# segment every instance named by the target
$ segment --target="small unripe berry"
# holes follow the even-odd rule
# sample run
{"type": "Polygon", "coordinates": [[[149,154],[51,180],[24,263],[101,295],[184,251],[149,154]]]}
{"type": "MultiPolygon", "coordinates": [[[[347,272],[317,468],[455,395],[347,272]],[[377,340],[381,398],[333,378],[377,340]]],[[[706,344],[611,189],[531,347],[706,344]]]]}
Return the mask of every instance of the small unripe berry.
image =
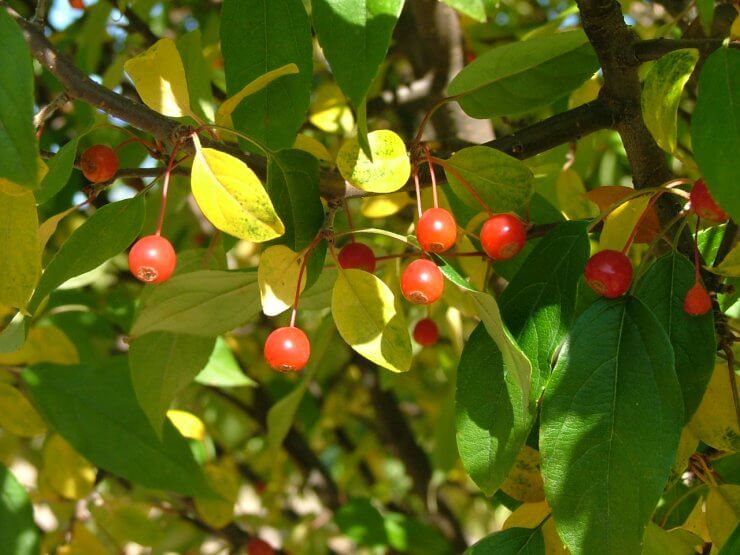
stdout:
{"type": "Polygon", "coordinates": [[[176,253],[171,243],[165,238],[159,235],[149,235],[140,239],[134,244],[129,253],[129,269],[137,279],[146,283],[162,283],[171,277],[176,265],[176,253]]]}
{"type": "Polygon", "coordinates": [[[418,321],[413,330],[413,337],[416,342],[424,347],[433,345],[437,343],[439,339],[439,330],[435,322],[430,318],[425,318],[418,321]]]}
{"type": "Polygon", "coordinates": [[[119,160],[115,151],[106,145],[97,144],[89,148],[81,155],[79,163],[81,169],[86,178],[93,183],[107,182],[114,177],[119,167],[119,160]]]}
{"type": "Polygon", "coordinates": [[[687,293],[684,302],[684,310],[688,315],[697,316],[705,314],[712,308],[712,301],[706,289],[701,282],[697,281],[687,293]]]}
{"type": "Polygon", "coordinates": [[[270,367],[281,372],[298,371],[305,367],[310,357],[310,343],[308,338],[302,330],[294,326],[278,328],[269,334],[264,346],[264,357],[270,367]]]}
{"type": "Polygon", "coordinates": [[[480,238],[483,249],[492,259],[498,261],[510,259],[517,255],[522,249],[526,242],[526,230],[524,225],[520,219],[512,214],[497,214],[489,218],[484,224],[481,230],[480,238]]]}
{"type": "Polygon", "coordinates": [[[454,245],[457,237],[457,225],[453,216],[448,210],[441,208],[430,208],[423,213],[418,222],[416,234],[421,247],[426,251],[437,253],[441,253],[446,251],[454,245]]]}
{"type": "Polygon", "coordinates": [[[375,270],[376,264],[376,258],[371,248],[364,244],[359,242],[353,242],[344,246],[340,251],[338,255],[339,264],[344,269],[357,269],[366,271],[372,274],[375,270]]]}
{"type": "Polygon", "coordinates": [[[613,250],[603,250],[592,256],[587,263],[583,274],[588,284],[597,294],[609,298],[615,298],[624,294],[629,288],[632,278],[633,271],[631,263],[626,255],[621,252],[613,250]]]}
{"type": "Polygon", "coordinates": [[[723,222],[729,219],[728,215],[716,202],[711,195],[703,180],[699,179],[695,183],[690,193],[690,201],[691,209],[701,218],[712,222],[719,223],[723,222]]]}
{"type": "Polygon", "coordinates": [[[401,280],[401,287],[404,297],[410,302],[416,304],[431,304],[440,298],[444,289],[444,278],[440,270],[432,261],[425,259],[419,259],[414,261],[404,270],[401,280]]]}

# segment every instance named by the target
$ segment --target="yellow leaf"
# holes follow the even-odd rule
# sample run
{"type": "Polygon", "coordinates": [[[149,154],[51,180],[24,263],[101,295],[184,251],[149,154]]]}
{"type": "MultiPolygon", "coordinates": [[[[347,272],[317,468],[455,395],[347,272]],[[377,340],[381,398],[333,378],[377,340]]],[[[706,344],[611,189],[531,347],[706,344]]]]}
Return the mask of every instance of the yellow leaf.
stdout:
{"type": "Polygon", "coordinates": [[[291,63],[270,71],[248,83],[243,89],[223,102],[219,107],[216,116],[216,123],[221,126],[232,128],[231,115],[241,102],[247,97],[258,92],[263,89],[273,81],[281,77],[286,75],[299,73],[299,69],[296,64],[291,63]]]}
{"type": "Polygon", "coordinates": [[[57,549],[57,555],[108,555],[111,553],[94,534],[87,528],[83,522],[75,520],[72,530],[72,539],[70,543],[57,549]]]}
{"type": "Polygon", "coordinates": [[[538,451],[528,446],[524,446],[518,455],[514,465],[510,471],[505,482],[501,485],[501,489],[508,495],[513,498],[526,503],[540,502],[544,500],[544,490],[542,478],[540,471],[540,455],[538,451]]]}
{"type": "Polygon", "coordinates": [[[724,484],[717,487],[712,487],[707,499],[706,514],[706,520],[713,547],[720,551],[740,520],[740,486],[733,484],[724,484]]]}
{"type": "Polygon", "coordinates": [[[218,465],[214,464],[207,464],[204,468],[206,479],[211,488],[219,494],[223,499],[207,499],[195,498],[196,511],[203,521],[215,529],[223,528],[233,520],[235,503],[237,499],[241,481],[237,471],[232,463],[218,465]]]}
{"type": "Polygon", "coordinates": [[[355,350],[364,357],[381,366],[395,372],[404,372],[409,370],[411,362],[411,343],[403,312],[396,312],[394,295],[387,285],[376,276],[365,271],[352,269],[340,270],[332,294],[332,313],[338,330],[343,339],[355,350]]]}
{"type": "Polygon", "coordinates": [[[388,194],[364,198],[361,207],[361,213],[368,218],[385,218],[393,215],[414,202],[412,198],[405,192],[399,192],[388,194]]]}
{"type": "Polygon", "coordinates": [[[180,410],[169,410],[166,415],[182,436],[188,438],[200,441],[205,438],[205,426],[201,419],[189,412],[180,410]]]}
{"type": "Polygon", "coordinates": [[[41,261],[38,245],[38,219],[35,198],[31,190],[0,179],[0,304],[24,310],[39,277],[41,261]]]}
{"type": "MultiPolygon", "coordinates": [[[[283,245],[278,245],[267,248],[261,255],[258,270],[258,281],[262,305],[264,314],[268,316],[275,316],[283,312],[292,306],[295,298],[301,266],[303,262],[304,254],[295,252],[283,245]]],[[[305,288],[306,280],[305,270],[301,282],[301,292],[305,288]]]]}
{"type": "Polygon", "coordinates": [[[733,40],[738,39],[740,39],[740,16],[737,16],[734,20],[730,30],[730,36],[733,40]]]}
{"type": "Polygon", "coordinates": [[[705,500],[702,496],[697,502],[692,511],[687,518],[681,528],[686,530],[701,538],[705,542],[710,542],[711,540],[707,524],[706,516],[706,505],[705,500]]]}
{"type": "Polygon", "coordinates": [[[568,169],[559,174],[555,185],[556,201],[557,199],[556,207],[561,210],[566,217],[572,220],[593,218],[599,214],[598,207],[586,197],[586,189],[580,177],[575,171],[568,169]]]}
{"type": "Polygon", "coordinates": [[[143,102],[152,109],[166,116],[173,117],[193,116],[190,106],[190,102],[185,72],[183,63],[174,41],[168,38],[162,38],[143,53],[128,60],[124,65],[124,69],[131,79],[143,102]]]}
{"type": "Polygon", "coordinates": [[[96,469],[82,456],[73,449],[61,436],[53,435],[47,440],[43,453],[43,465],[42,470],[48,483],[56,493],[67,499],[81,499],[87,496],[94,488],[96,476],[96,469]]]}
{"type": "Polygon", "coordinates": [[[348,139],[340,149],[337,155],[337,166],[343,178],[353,185],[365,191],[379,193],[387,193],[396,191],[405,185],[409,179],[411,170],[409,158],[403,141],[395,132],[388,130],[380,130],[368,133],[368,140],[373,160],[369,160],[362,151],[357,138],[348,139]]]}
{"type": "Polygon", "coordinates": [[[302,150],[314,155],[317,159],[329,162],[333,161],[332,155],[324,145],[316,139],[308,135],[302,134],[298,134],[294,144],[294,148],[302,150]]]}
{"type": "Polygon", "coordinates": [[[59,223],[69,214],[77,210],[77,208],[73,206],[66,210],[50,217],[40,224],[38,232],[39,252],[43,252],[46,245],[53,234],[55,233],[59,223]]]}
{"type": "Polygon", "coordinates": [[[624,247],[630,235],[648,206],[651,196],[646,194],[623,203],[606,217],[600,237],[599,250],[605,250],[609,249],[614,250],[621,251],[624,247]]]}
{"type": "MultiPolygon", "coordinates": [[[[701,441],[716,449],[724,451],[740,451],[740,430],[737,425],[735,409],[730,388],[730,380],[726,362],[718,358],[711,378],[699,407],[689,423],[692,430],[701,441]]],[[[738,381],[735,376],[736,384],[738,381]]]]}
{"type": "Polygon", "coordinates": [[[504,523],[502,528],[504,530],[515,527],[528,528],[535,528],[540,525],[545,518],[551,513],[551,509],[546,501],[530,503],[524,503],[517,508],[507,519],[504,523]]]}
{"type": "Polygon", "coordinates": [[[17,388],[5,383],[0,383],[0,427],[15,435],[23,437],[32,437],[43,433],[47,430],[44,421],[30,402],[17,388]]]}
{"type": "Polygon", "coordinates": [[[196,201],[206,218],[218,229],[241,239],[254,242],[264,242],[281,236],[286,229],[278,216],[268,195],[255,173],[242,161],[230,155],[211,148],[202,148],[197,136],[193,136],[196,150],[191,173],[191,188],[196,201]]]}
{"type": "Polygon", "coordinates": [[[733,277],[740,277],[740,244],[736,244],[727,255],[720,265],[712,269],[713,272],[724,276],[733,277]]]}
{"type": "Polygon", "coordinates": [[[687,425],[683,429],[679,440],[679,444],[675,460],[668,483],[672,483],[679,479],[686,469],[688,465],[688,461],[690,457],[696,450],[698,446],[699,440],[696,436],[691,427],[687,425]]]}
{"type": "Polygon", "coordinates": [[[578,88],[571,93],[568,102],[568,109],[572,109],[596,99],[601,88],[601,84],[598,76],[594,76],[578,88]]]}
{"type": "Polygon", "coordinates": [[[79,358],[76,347],[60,329],[54,326],[45,326],[31,329],[25,342],[21,348],[14,352],[0,355],[0,364],[13,365],[29,365],[43,362],[70,365],[79,363],[79,358]]]}
{"type": "Polygon", "coordinates": [[[311,107],[309,119],[311,123],[321,130],[328,133],[346,134],[352,131],[355,125],[355,120],[352,112],[340,88],[334,82],[328,82],[319,86],[316,92],[316,97],[311,107]]]}

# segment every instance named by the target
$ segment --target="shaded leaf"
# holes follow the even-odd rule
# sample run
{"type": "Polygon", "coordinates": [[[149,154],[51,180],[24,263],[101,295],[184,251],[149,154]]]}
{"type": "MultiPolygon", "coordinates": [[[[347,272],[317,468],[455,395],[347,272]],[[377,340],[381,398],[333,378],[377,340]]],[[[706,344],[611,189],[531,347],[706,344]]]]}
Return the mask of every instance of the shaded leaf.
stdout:
{"type": "Polygon", "coordinates": [[[27,493],[14,476],[4,465],[0,465],[0,543],[7,552],[16,555],[34,555],[39,553],[39,532],[35,524],[33,514],[33,507],[27,493]]]}
{"type": "Polygon", "coordinates": [[[68,182],[71,176],[74,165],[78,144],[78,139],[73,139],[63,146],[48,162],[48,172],[41,181],[40,187],[35,193],[36,203],[43,204],[56,195],[68,182]]]}
{"type": "Polygon", "coordinates": [[[484,538],[466,550],[465,555],[544,555],[545,551],[545,545],[543,536],[540,528],[529,529],[525,528],[511,528],[492,534],[484,538]]]}
{"type": "Polygon", "coordinates": [[[0,304],[21,309],[25,309],[39,276],[41,263],[38,236],[38,218],[33,193],[27,189],[0,179],[0,253],[0,304]]]}

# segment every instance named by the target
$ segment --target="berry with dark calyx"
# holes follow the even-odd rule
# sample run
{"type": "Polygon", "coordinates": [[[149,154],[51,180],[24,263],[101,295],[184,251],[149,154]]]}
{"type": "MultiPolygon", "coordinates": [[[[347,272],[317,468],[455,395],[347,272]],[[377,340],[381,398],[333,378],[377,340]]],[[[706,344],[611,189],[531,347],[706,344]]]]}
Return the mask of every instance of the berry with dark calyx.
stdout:
{"type": "Polygon", "coordinates": [[[270,544],[263,540],[257,537],[253,537],[249,539],[247,544],[246,551],[247,555],[273,555],[275,552],[273,548],[270,544]]]}
{"type": "Polygon", "coordinates": [[[431,304],[440,298],[444,289],[444,278],[440,270],[432,261],[425,259],[417,259],[409,264],[402,274],[401,283],[402,292],[405,298],[410,302],[416,304],[431,304]]]}
{"type": "Polygon", "coordinates": [[[129,268],[133,275],[142,282],[149,283],[162,283],[171,277],[176,265],[176,253],[171,243],[165,238],[159,235],[149,235],[140,239],[134,244],[129,253],[129,268]]]}
{"type": "Polygon", "coordinates": [[[376,264],[376,259],[372,249],[363,243],[357,242],[353,242],[344,246],[340,251],[338,255],[339,264],[344,269],[357,269],[366,271],[372,274],[375,270],[376,264]]]}
{"type": "Polygon", "coordinates": [[[431,346],[437,343],[439,339],[439,329],[435,322],[430,318],[425,318],[418,321],[413,330],[413,337],[416,342],[424,347],[431,346]]]}
{"type": "Polygon", "coordinates": [[[701,282],[697,280],[690,290],[687,293],[684,300],[684,311],[688,314],[694,316],[699,316],[707,313],[712,307],[712,301],[706,289],[701,282]]]}
{"type": "Polygon", "coordinates": [[[607,298],[616,298],[622,295],[628,290],[631,283],[633,272],[632,265],[627,256],[621,252],[613,250],[604,250],[597,253],[590,258],[585,266],[584,275],[589,286],[598,294],[607,298]]]}
{"type": "Polygon", "coordinates": [[[512,258],[518,254],[523,248],[526,242],[526,230],[522,221],[517,217],[511,214],[502,213],[491,216],[484,224],[481,230],[480,238],[483,249],[489,257],[496,261],[507,260],[512,258]]]}
{"type": "Polygon", "coordinates": [[[115,175],[119,167],[119,160],[115,151],[106,145],[97,144],[89,148],[81,155],[79,163],[80,168],[87,179],[94,183],[106,182],[112,179],[115,175]]]}
{"type": "Polygon", "coordinates": [[[418,222],[416,233],[417,238],[422,248],[426,251],[437,253],[441,253],[448,250],[454,245],[457,238],[457,225],[453,216],[448,210],[441,208],[430,208],[423,213],[418,222]]]}
{"type": "Polygon", "coordinates": [[[690,201],[691,209],[701,218],[712,222],[719,223],[723,222],[729,219],[729,215],[718,205],[711,195],[705,183],[702,179],[698,179],[695,183],[690,193],[690,201]]]}
{"type": "Polygon", "coordinates": [[[294,372],[303,369],[306,365],[310,356],[310,343],[306,334],[300,329],[293,326],[279,328],[270,333],[264,345],[264,358],[272,369],[282,372],[294,372]]]}

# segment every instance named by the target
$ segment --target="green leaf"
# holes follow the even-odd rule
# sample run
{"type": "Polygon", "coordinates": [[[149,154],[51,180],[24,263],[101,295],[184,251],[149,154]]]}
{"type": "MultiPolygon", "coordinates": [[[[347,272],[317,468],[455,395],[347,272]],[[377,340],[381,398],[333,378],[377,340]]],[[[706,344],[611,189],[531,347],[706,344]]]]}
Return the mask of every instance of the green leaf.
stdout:
{"type": "Polygon", "coordinates": [[[239,364],[231,350],[226,342],[223,338],[218,337],[213,351],[205,368],[195,377],[195,381],[200,384],[223,388],[248,386],[252,387],[257,385],[250,377],[243,373],[239,364]]]}
{"type": "Polygon", "coordinates": [[[711,54],[703,65],[699,79],[699,90],[696,106],[692,117],[691,134],[695,158],[703,177],[712,196],[735,220],[740,219],[740,196],[737,187],[740,177],[736,160],[740,147],[740,51],[723,47],[711,54]]]}
{"type": "Polygon", "coordinates": [[[670,340],[657,319],[639,299],[626,297],[616,300],[600,300],[587,309],[576,321],[546,388],[542,405],[540,444],[546,499],[551,506],[559,535],[572,553],[640,553],[645,528],[660,497],[674,461],[683,421],[681,393],[675,374],[670,340]]]}
{"type": "Polygon", "coordinates": [[[247,84],[270,71],[291,63],[298,65],[300,73],[283,77],[259,92],[246,98],[235,111],[232,118],[237,130],[244,132],[274,150],[292,147],[298,130],[303,123],[309,105],[313,70],[312,39],[309,19],[301,0],[225,0],[221,20],[221,42],[224,61],[228,95],[232,96],[237,93],[247,84]]]}
{"type": "Polygon", "coordinates": [[[449,96],[455,96],[465,112],[474,118],[484,118],[521,113],[549,104],[574,90],[593,75],[600,66],[583,30],[573,30],[552,35],[532,38],[526,41],[518,41],[493,48],[480,56],[458,73],[448,87],[449,96]]]}
{"type": "Polygon", "coordinates": [[[483,0],[443,0],[445,3],[459,12],[473,19],[482,23],[486,21],[486,14],[485,5],[483,0]]]}
{"type": "Polygon", "coordinates": [[[33,512],[33,507],[26,491],[9,469],[0,464],[0,543],[5,553],[16,555],[33,555],[39,553],[39,532],[34,521],[33,512]]]}
{"type": "Polygon", "coordinates": [[[0,179],[0,254],[0,304],[24,310],[39,277],[41,260],[38,236],[38,217],[33,193],[27,189],[0,179]]]}
{"type": "Polygon", "coordinates": [[[533,194],[533,175],[530,169],[522,162],[495,149],[483,146],[473,146],[458,151],[445,162],[445,173],[450,184],[454,189],[454,193],[469,206],[482,210],[481,206],[476,198],[460,180],[459,176],[467,181],[493,212],[513,212],[525,204],[533,194]]]}
{"type": "Polygon", "coordinates": [[[170,490],[186,495],[214,496],[206,483],[202,471],[194,459],[187,442],[176,430],[169,421],[165,422],[162,441],[158,438],[136,400],[125,359],[116,359],[105,367],[97,368],[86,366],[64,366],[45,364],[29,367],[22,375],[37,406],[48,423],[81,454],[97,466],[123,478],[149,488],[170,490]]]}
{"type": "Polygon", "coordinates": [[[323,225],[324,219],[324,211],[319,194],[319,166],[317,158],[304,151],[292,149],[272,154],[268,160],[268,172],[266,188],[279,217],[285,225],[285,232],[280,241],[294,251],[300,251],[309,245],[323,225]]]}
{"type": "Polygon", "coordinates": [[[186,386],[190,384],[198,373],[207,365],[215,344],[215,338],[165,332],[154,332],[136,338],[130,343],[129,357],[132,385],[140,406],[146,415],[153,428],[158,435],[162,433],[167,411],[177,394],[186,386]]]}
{"type": "Polygon", "coordinates": [[[334,520],[342,533],[355,543],[362,546],[383,546],[389,544],[382,515],[371,503],[369,499],[363,498],[354,498],[340,508],[334,516],[334,520]]]}
{"type": "Polygon", "coordinates": [[[40,171],[43,166],[38,153],[38,146],[33,125],[34,93],[34,81],[33,68],[29,48],[20,29],[7,13],[6,9],[1,9],[0,14],[0,70],[0,126],[0,182],[7,180],[25,188],[36,188],[41,177],[40,171]]]}
{"type": "Polygon", "coordinates": [[[0,353],[10,353],[16,351],[21,348],[26,339],[26,318],[22,313],[18,312],[13,317],[7,325],[0,332],[0,353]]]}
{"type": "Polygon", "coordinates": [[[41,181],[40,187],[35,193],[37,204],[44,204],[58,193],[68,182],[72,173],[73,168],[78,145],[78,139],[73,139],[63,146],[48,162],[48,172],[41,181]]]}
{"type": "Polygon", "coordinates": [[[667,554],[676,555],[692,555],[696,553],[696,548],[701,546],[703,543],[702,539],[687,530],[679,528],[671,530],[666,530],[650,522],[647,527],[644,539],[644,548],[641,555],[663,555],[667,554]]]}
{"type": "Polygon", "coordinates": [[[94,269],[128,247],[141,232],[145,216],[145,200],[143,194],[135,197],[106,205],[99,209],[79,227],[74,232],[58,251],[45,268],[28,308],[29,312],[34,313],[46,296],[65,281],[94,269]]]}
{"type": "Polygon", "coordinates": [[[694,284],[695,280],[693,264],[680,253],[672,252],[661,257],[652,264],[639,281],[635,289],[635,294],[655,315],[670,338],[675,356],[675,367],[683,398],[685,422],[689,421],[700,404],[711,377],[716,356],[716,344],[713,311],[701,316],[689,316],[683,309],[685,295],[694,284]]]}
{"type": "Polygon", "coordinates": [[[138,317],[131,331],[132,336],[140,336],[155,331],[164,331],[202,336],[218,336],[247,322],[256,316],[261,308],[256,271],[232,271],[202,270],[174,276],[166,282],[158,285],[141,303],[138,317]]]}
{"type": "Polygon", "coordinates": [[[490,535],[484,538],[466,550],[464,555],[544,555],[545,551],[545,542],[541,529],[538,527],[533,529],[513,527],[490,535]]]}
{"type": "Polygon", "coordinates": [[[213,100],[211,85],[211,69],[206,61],[204,56],[200,29],[196,29],[177,37],[176,46],[181,58],[184,68],[190,100],[190,107],[195,114],[204,119],[212,121],[214,117],[213,100]]]}
{"type": "Polygon", "coordinates": [[[648,128],[661,148],[670,153],[674,153],[677,145],[677,113],[684,85],[688,81],[698,60],[699,54],[697,50],[691,49],[685,49],[669,53],[660,58],[650,69],[644,82],[641,100],[643,117],[648,128]]]}
{"type": "Polygon", "coordinates": [[[336,81],[355,107],[359,107],[367,94],[371,84],[386,56],[395,26],[404,4],[404,0],[366,0],[351,2],[343,0],[312,0],[312,19],[322,48],[336,81]]]}

